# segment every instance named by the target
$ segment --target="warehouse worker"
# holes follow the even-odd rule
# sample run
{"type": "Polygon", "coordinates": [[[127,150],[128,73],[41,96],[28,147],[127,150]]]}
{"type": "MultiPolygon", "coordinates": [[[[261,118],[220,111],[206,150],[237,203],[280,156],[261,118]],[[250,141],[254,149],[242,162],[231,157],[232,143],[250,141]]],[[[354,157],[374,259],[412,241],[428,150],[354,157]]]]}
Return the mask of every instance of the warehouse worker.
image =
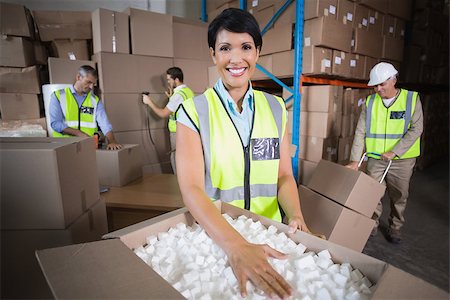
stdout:
{"type": "Polygon", "coordinates": [[[258,23],[251,14],[243,10],[232,8],[225,10],[210,23],[208,30],[208,43],[212,59],[217,68],[220,78],[213,88],[207,89],[203,94],[183,102],[178,111],[177,120],[177,156],[178,179],[184,203],[193,216],[204,228],[209,235],[225,252],[239,283],[241,295],[245,296],[247,292],[246,284],[248,280],[270,297],[285,298],[292,294],[292,289],[283,277],[274,270],[268,262],[269,256],[283,260],[286,256],[267,245],[258,245],[247,242],[222,216],[212,201],[220,200],[275,220],[281,222],[280,205],[286,214],[291,231],[300,230],[308,232],[301,210],[297,187],[292,172],[288,136],[286,132],[286,107],[281,98],[253,89],[250,79],[254,72],[262,45],[262,39],[258,23]]]}
{"type": "Polygon", "coordinates": [[[88,65],[84,65],[79,68],[75,83],[70,87],[60,90],[54,92],[51,96],[49,108],[51,128],[54,130],[53,137],[68,137],[72,136],[85,137],[92,137],[98,131],[97,123],[106,137],[108,150],[114,150],[121,149],[122,145],[118,144],[115,139],[110,122],[107,117],[103,104],[93,92],[93,88],[96,83],[98,77],[95,69],[88,65]]]}
{"type": "Polygon", "coordinates": [[[167,81],[168,85],[168,89],[165,93],[169,100],[167,104],[164,108],[159,108],[149,96],[143,93],[143,103],[147,104],[160,118],[169,118],[168,127],[170,133],[171,153],[170,160],[171,158],[171,163],[174,174],[176,174],[176,163],[175,159],[176,143],[175,132],[176,134],[176,121],[175,114],[180,104],[184,101],[194,96],[193,91],[183,83],[184,78],[182,70],[177,67],[171,67],[166,72],[167,81]]]}
{"type": "MultiPolygon", "coordinates": [[[[405,222],[404,213],[407,201],[410,180],[416,160],[420,153],[420,139],[423,129],[423,119],[422,108],[418,93],[395,87],[398,72],[393,65],[385,62],[380,62],[372,68],[368,85],[373,86],[376,93],[368,96],[358,122],[352,147],[349,167],[358,170],[358,162],[365,148],[367,152],[376,154],[368,154],[368,174],[377,180],[381,179],[383,173],[387,166],[389,161],[393,162],[385,178],[390,204],[389,227],[387,233],[387,239],[393,243],[399,243],[401,239],[401,229],[405,222]]],[[[372,236],[376,235],[378,229],[379,219],[382,213],[382,204],[380,200],[373,217],[376,221],[376,225],[372,231],[372,236]]]]}

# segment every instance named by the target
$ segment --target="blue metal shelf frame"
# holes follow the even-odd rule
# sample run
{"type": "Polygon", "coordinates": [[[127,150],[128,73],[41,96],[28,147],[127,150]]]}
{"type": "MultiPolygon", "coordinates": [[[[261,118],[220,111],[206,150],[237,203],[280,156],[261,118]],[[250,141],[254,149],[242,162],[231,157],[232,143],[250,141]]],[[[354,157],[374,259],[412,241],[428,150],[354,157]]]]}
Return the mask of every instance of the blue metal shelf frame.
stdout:
{"type": "MultiPolygon", "coordinates": [[[[264,68],[257,63],[256,67],[282,87],[292,93],[292,96],[285,100],[286,103],[293,99],[293,122],[292,143],[295,147],[295,153],[292,159],[292,168],[294,177],[298,184],[298,176],[299,170],[298,157],[300,146],[300,108],[301,101],[300,86],[300,82],[302,71],[302,66],[303,30],[304,5],[304,0],[295,0],[296,3],[296,17],[294,37],[294,85],[292,89],[285,84],[264,68]]],[[[267,31],[286,9],[294,0],[286,0],[283,6],[278,10],[261,31],[263,36],[267,31]]],[[[202,0],[202,21],[207,22],[206,7],[206,0],[202,0]]],[[[247,0],[240,0],[240,8],[246,11],[247,0]]]]}

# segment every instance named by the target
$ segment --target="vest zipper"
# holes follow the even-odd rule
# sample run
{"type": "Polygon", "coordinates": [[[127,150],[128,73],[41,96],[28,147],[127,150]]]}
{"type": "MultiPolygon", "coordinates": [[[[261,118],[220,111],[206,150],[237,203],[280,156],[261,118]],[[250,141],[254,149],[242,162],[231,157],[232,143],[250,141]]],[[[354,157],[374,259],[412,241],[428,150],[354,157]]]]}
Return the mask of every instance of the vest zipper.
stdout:
{"type": "Polygon", "coordinates": [[[250,198],[251,200],[250,191],[250,144],[245,147],[244,148],[244,160],[245,164],[244,173],[244,200],[245,206],[243,207],[247,210],[250,210],[251,203],[250,198]]]}

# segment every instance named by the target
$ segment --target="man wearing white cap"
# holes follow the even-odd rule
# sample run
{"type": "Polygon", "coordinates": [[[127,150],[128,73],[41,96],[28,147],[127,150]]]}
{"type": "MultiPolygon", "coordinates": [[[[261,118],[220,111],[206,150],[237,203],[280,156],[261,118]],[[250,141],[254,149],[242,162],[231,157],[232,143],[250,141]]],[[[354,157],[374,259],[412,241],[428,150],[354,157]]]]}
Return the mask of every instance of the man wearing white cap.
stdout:
{"type": "MultiPolygon", "coordinates": [[[[420,139],[423,129],[423,116],[421,103],[417,92],[396,88],[397,76],[398,72],[391,63],[380,62],[372,68],[368,85],[374,88],[375,93],[367,97],[364,108],[361,112],[355,133],[350,159],[350,162],[347,167],[357,170],[359,161],[365,148],[368,156],[367,170],[369,175],[375,179],[380,180],[388,164],[392,159],[392,164],[385,178],[390,205],[389,226],[387,233],[387,239],[393,243],[399,243],[401,239],[401,227],[405,224],[404,213],[407,201],[410,180],[416,160],[420,153],[420,139]]],[[[372,236],[377,233],[379,221],[382,211],[382,205],[380,201],[372,218],[376,221],[376,225],[372,231],[372,236]]]]}

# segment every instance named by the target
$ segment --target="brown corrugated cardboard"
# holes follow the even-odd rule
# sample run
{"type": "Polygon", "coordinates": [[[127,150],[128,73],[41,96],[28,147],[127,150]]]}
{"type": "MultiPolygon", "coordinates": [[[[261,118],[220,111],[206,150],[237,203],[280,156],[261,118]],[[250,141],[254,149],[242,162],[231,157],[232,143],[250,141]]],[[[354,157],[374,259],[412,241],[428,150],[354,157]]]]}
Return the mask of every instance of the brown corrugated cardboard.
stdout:
{"type": "Polygon", "coordinates": [[[337,16],[337,4],[338,6],[337,0],[320,0],[322,1],[316,0],[310,0],[304,2],[304,20],[306,20],[324,16],[327,16],[332,18],[336,18],[337,16]]]}
{"type": "Polygon", "coordinates": [[[335,114],[331,113],[315,112],[301,112],[300,119],[300,134],[303,135],[313,136],[323,138],[331,137],[335,136],[339,136],[340,132],[341,120],[341,114],[337,113],[335,114]]]}
{"type": "Polygon", "coordinates": [[[301,111],[317,112],[336,113],[341,112],[342,108],[343,90],[343,86],[321,85],[316,85],[314,86],[306,86],[302,87],[301,111]]]}
{"type": "Polygon", "coordinates": [[[29,94],[3,93],[0,93],[0,112],[2,120],[17,120],[34,119],[38,119],[40,116],[39,99],[37,95],[29,94]]]}
{"type": "Polygon", "coordinates": [[[302,212],[308,227],[312,232],[325,235],[326,239],[332,242],[359,252],[363,250],[372,229],[376,222],[369,218],[343,206],[311,190],[304,186],[299,185],[299,196],[301,200],[302,212]]]}
{"type": "MultiPolygon", "coordinates": [[[[190,226],[194,221],[193,217],[183,208],[103,236],[106,240],[97,242],[52,249],[37,251],[37,258],[51,288],[55,298],[65,298],[69,297],[84,298],[126,298],[183,299],[185,298],[134,254],[132,250],[144,245],[148,236],[163,232],[180,222],[190,226]],[[150,278],[143,282],[142,278],[150,278]],[[118,281],[122,284],[113,284],[118,281]]],[[[336,263],[348,262],[355,268],[359,269],[371,282],[375,283],[373,299],[389,298],[389,290],[398,298],[416,296],[420,298],[433,298],[446,299],[448,294],[424,281],[405,273],[386,263],[366,255],[305,233],[300,231],[290,235],[287,226],[219,201],[214,202],[222,213],[226,213],[235,219],[240,215],[246,215],[254,220],[258,220],[266,227],[273,225],[290,237],[294,242],[303,244],[311,251],[317,252],[327,249],[336,263]]]]}
{"type": "MultiPolygon", "coordinates": [[[[247,0],[247,8],[248,10],[259,11],[264,9],[268,7],[276,4],[281,1],[277,0],[247,0]]],[[[235,3],[239,4],[239,1],[233,0],[235,1],[229,1],[227,2],[235,3]]]]}
{"type": "Polygon", "coordinates": [[[381,57],[382,51],[382,36],[376,33],[371,32],[360,28],[354,28],[354,36],[352,42],[352,53],[360,54],[369,56],[377,58],[381,57]]]}
{"type": "Polygon", "coordinates": [[[354,111],[355,106],[357,106],[358,99],[360,94],[358,89],[345,88],[343,95],[342,110],[342,114],[345,115],[349,115],[353,113],[354,111]]]}
{"type": "Polygon", "coordinates": [[[388,0],[359,0],[359,3],[368,7],[372,8],[377,11],[385,13],[388,11],[388,0]]]}
{"type": "Polygon", "coordinates": [[[25,68],[12,68],[0,67],[0,92],[5,93],[16,93],[39,94],[41,91],[41,87],[39,74],[36,66],[32,66],[25,68]]]}
{"type": "Polygon", "coordinates": [[[344,77],[346,78],[350,77],[350,68],[349,53],[347,53],[343,51],[333,50],[332,69],[332,74],[340,77],[344,77]]]}
{"type": "Polygon", "coordinates": [[[398,61],[402,61],[403,60],[403,56],[404,40],[387,36],[383,36],[383,41],[382,54],[381,58],[398,61]]]}
{"type": "Polygon", "coordinates": [[[208,67],[213,64],[211,60],[203,61],[188,59],[184,59],[174,58],[173,62],[175,67],[176,66],[183,70],[184,79],[184,83],[194,91],[194,93],[199,94],[204,92],[208,86],[208,67]]]}
{"type": "Polygon", "coordinates": [[[403,19],[406,20],[410,20],[411,18],[412,9],[413,5],[411,0],[388,0],[388,14],[390,14],[403,19]]]}
{"type": "Polygon", "coordinates": [[[326,17],[321,17],[305,21],[304,26],[304,46],[307,47],[312,45],[317,46],[321,46],[335,49],[343,51],[350,52],[351,48],[351,42],[352,30],[351,26],[335,19],[326,17]]]}
{"type": "Polygon", "coordinates": [[[5,35],[20,36],[34,38],[34,24],[30,13],[28,9],[22,5],[10,3],[0,2],[0,33],[5,35]]]}
{"type": "Polygon", "coordinates": [[[353,135],[345,137],[341,137],[339,138],[338,147],[338,162],[349,161],[351,148],[353,141],[353,135]]]}
{"type": "Polygon", "coordinates": [[[208,45],[206,42],[207,32],[207,25],[204,23],[191,22],[186,19],[174,17],[173,22],[173,39],[174,57],[178,58],[200,60],[207,61],[211,61],[208,45]]]}
{"type": "Polygon", "coordinates": [[[375,33],[379,35],[382,35],[383,33],[383,19],[382,15],[379,11],[371,9],[369,9],[369,21],[368,30],[375,33]]]}
{"type": "Polygon", "coordinates": [[[331,74],[332,63],[332,50],[320,47],[310,46],[307,47],[303,47],[302,72],[302,74],[314,75],[321,74],[331,74]]]}
{"type": "Polygon", "coordinates": [[[374,66],[378,63],[378,59],[369,56],[365,56],[364,73],[364,79],[369,79],[370,71],[373,67],[374,66]]]}
{"type": "Polygon", "coordinates": [[[171,15],[162,14],[149,11],[142,10],[131,8],[129,8],[124,12],[130,15],[131,52],[133,54],[166,57],[174,58],[173,37],[173,23],[171,15]]]}
{"type": "Polygon", "coordinates": [[[309,188],[331,199],[368,217],[371,217],[377,205],[385,191],[385,186],[361,171],[356,171],[334,163],[323,160],[321,160],[318,165],[308,185],[309,188]]]}
{"type": "Polygon", "coordinates": [[[363,79],[364,77],[364,69],[365,59],[363,55],[348,53],[349,58],[348,63],[349,61],[350,74],[350,78],[355,79],[363,79]]]}
{"type": "Polygon", "coordinates": [[[89,54],[87,40],[63,40],[53,40],[51,44],[51,55],[55,57],[68,59],[75,60],[89,60],[90,56],[89,54]]]}
{"type": "Polygon", "coordinates": [[[340,138],[341,137],[347,137],[351,135],[351,126],[350,124],[352,120],[351,119],[351,114],[346,114],[348,115],[342,115],[341,128],[340,138]]]}
{"type": "MultiPolygon", "coordinates": [[[[294,2],[292,2],[280,15],[278,19],[276,21],[274,25],[274,27],[278,27],[283,26],[288,24],[292,24],[296,22],[296,6],[294,2]]],[[[277,1],[274,5],[274,10],[275,12],[279,11],[281,7],[285,4],[285,1],[277,1]]]]}
{"type": "Polygon", "coordinates": [[[383,17],[383,35],[388,36],[394,37],[395,35],[396,30],[395,29],[395,19],[397,19],[393,16],[385,14],[383,17]]]}
{"type": "Polygon", "coordinates": [[[229,2],[218,6],[217,7],[216,9],[211,9],[211,11],[208,5],[207,7],[208,11],[207,12],[207,18],[210,22],[216,18],[222,11],[228,8],[240,8],[240,4],[235,0],[230,0],[232,1],[227,1],[229,2]]]}
{"type": "Polygon", "coordinates": [[[46,133],[47,131],[47,127],[46,118],[40,118],[38,119],[17,120],[10,120],[8,121],[0,119],[0,129],[3,131],[13,131],[23,126],[35,125],[40,126],[46,133]]]}
{"type": "MultiPolygon", "coordinates": [[[[273,58],[274,54],[270,54],[268,55],[260,56],[257,62],[258,64],[268,71],[273,74],[273,58]]],[[[268,79],[269,77],[264,73],[258,69],[255,69],[254,75],[252,76],[252,80],[257,80],[268,79]]],[[[220,76],[219,75],[217,71],[217,68],[218,67],[214,66],[209,68],[214,68],[214,70],[209,70],[210,78],[215,79],[213,83],[214,84],[220,76]]],[[[211,83],[211,79],[209,79],[210,81],[210,85],[211,83]]]]}
{"type": "Polygon", "coordinates": [[[173,58],[167,58],[159,57],[102,52],[95,54],[92,58],[97,64],[99,75],[99,79],[100,87],[103,93],[142,93],[142,91],[148,91],[151,93],[165,93],[167,84],[166,75],[166,70],[173,66],[173,58]]]}
{"type": "Polygon", "coordinates": [[[165,128],[161,129],[141,130],[137,131],[115,132],[115,136],[118,142],[122,144],[137,144],[141,145],[143,151],[141,151],[142,159],[144,165],[147,164],[161,163],[170,161],[170,148],[169,131],[165,128]]]}
{"type": "Polygon", "coordinates": [[[300,135],[300,145],[299,158],[304,159],[311,162],[318,162],[322,159],[335,162],[337,161],[338,139],[337,137],[330,137],[325,139],[317,137],[312,136],[308,136],[300,135]]]}
{"type": "Polygon", "coordinates": [[[112,186],[123,186],[138,178],[142,177],[142,157],[140,147],[140,145],[123,145],[123,148],[118,150],[113,150],[97,149],[96,152],[97,165],[99,180],[100,185],[112,186]]]}
{"type": "Polygon", "coordinates": [[[405,37],[406,23],[404,20],[397,18],[395,18],[395,37],[398,38],[402,39],[405,37]]]}
{"type": "Polygon", "coordinates": [[[0,39],[0,66],[19,67],[27,67],[35,64],[34,48],[32,42],[26,38],[10,36],[5,36],[0,39]]]}
{"type": "Polygon", "coordinates": [[[355,4],[351,1],[347,0],[338,0],[337,21],[341,21],[345,24],[350,24],[353,28],[354,16],[354,8],[355,4]]]}
{"type": "MultiPolygon", "coordinates": [[[[215,66],[210,66],[212,67],[208,67],[208,81],[209,87],[213,87],[217,81],[220,77],[219,72],[218,74],[217,67],[215,66]]],[[[255,76],[259,76],[256,74],[262,74],[260,71],[256,70],[254,74],[255,74],[255,76]]],[[[268,56],[263,56],[266,57],[271,57],[270,55],[268,56]]],[[[264,76],[266,75],[262,75],[260,76],[264,76]]],[[[255,77],[257,78],[259,77],[255,77]]]]}
{"type": "MultiPolygon", "coordinates": [[[[253,14],[260,27],[261,31],[265,27],[274,15],[276,12],[275,7],[276,6],[272,5],[263,9],[254,11],[253,14]]],[[[274,27],[273,23],[269,28],[273,28],[274,27]]],[[[282,18],[283,18],[281,15],[280,17],[276,22],[282,18]]],[[[291,22],[286,22],[285,24],[289,23],[291,22]]]]}
{"type": "Polygon", "coordinates": [[[108,228],[105,204],[103,200],[98,200],[89,210],[82,215],[72,224],[68,228],[56,230],[1,230],[2,274],[8,276],[2,276],[2,298],[15,299],[52,298],[52,294],[36,259],[35,253],[36,249],[43,249],[51,247],[59,247],[73,244],[100,240],[102,235],[106,234],[108,228]]]}
{"type": "Polygon", "coordinates": [[[48,65],[50,80],[50,84],[74,84],[79,68],[83,65],[88,65],[95,68],[95,62],[87,60],[72,60],[63,58],[59,58],[49,57],[48,60],[48,65]]]}
{"type": "MultiPolygon", "coordinates": [[[[103,101],[108,118],[112,125],[114,131],[123,131],[144,130],[149,128],[154,129],[167,129],[167,118],[161,118],[154,113],[147,105],[142,102],[142,94],[109,94],[107,93],[102,95],[103,101]]],[[[164,108],[167,103],[167,96],[164,94],[148,94],[158,107],[164,108]]]]}
{"type": "Polygon", "coordinates": [[[48,55],[47,49],[44,44],[39,41],[33,41],[34,54],[35,58],[35,63],[39,65],[47,65],[48,55]]]}
{"type": "Polygon", "coordinates": [[[103,52],[122,53],[130,54],[129,41],[129,19],[128,14],[100,8],[99,8],[92,12],[92,23],[93,45],[93,53],[103,52]]]}
{"type": "Polygon", "coordinates": [[[1,177],[1,190],[2,206],[1,215],[2,229],[64,229],[72,223],[99,199],[99,189],[94,144],[92,138],[0,138],[1,146],[0,150],[2,159],[1,173],[7,175],[1,177]]]}
{"type": "Polygon", "coordinates": [[[309,181],[317,165],[317,163],[315,162],[311,162],[303,159],[299,159],[299,184],[301,184],[306,185],[309,181]]]}
{"type": "MultiPolygon", "coordinates": [[[[213,10],[231,2],[237,2],[234,0],[207,0],[206,3],[206,7],[208,11],[213,10]]],[[[256,1],[257,3],[259,2],[257,1],[256,1]]],[[[247,7],[250,8],[250,7],[251,6],[247,7]]]]}
{"type": "Polygon", "coordinates": [[[280,52],[272,54],[273,58],[272,59],[272,74],[279,78],[288,77],[292,77],[294,73],[294,65],[295,54],[293,50],[288,51],[280,52]]]}
{"type": "Polygon", "coordinates": [[[369,9],[365,6],[363,6],[357,3],[355,3],[354,10],[354,17],[353,28],[360,28],[366,30],[368,30],[369,20],[369,9]]]}
{"type": "Polygon", "coordinates": [[[263,46],[260,55],[265,55],[274,53],[279,52],[291,50],[293,47],[292,39],[293,37],[293,24],[289,24],[271,29],[266,32],[263,37],[263,46]]]}
{"type": "Polygon", "coordinates": [[[33,11],[34,20],[35,20],[41,41],[51,41],[57,39],[92,39],[91,13],[87,11],[33,11]]]}

